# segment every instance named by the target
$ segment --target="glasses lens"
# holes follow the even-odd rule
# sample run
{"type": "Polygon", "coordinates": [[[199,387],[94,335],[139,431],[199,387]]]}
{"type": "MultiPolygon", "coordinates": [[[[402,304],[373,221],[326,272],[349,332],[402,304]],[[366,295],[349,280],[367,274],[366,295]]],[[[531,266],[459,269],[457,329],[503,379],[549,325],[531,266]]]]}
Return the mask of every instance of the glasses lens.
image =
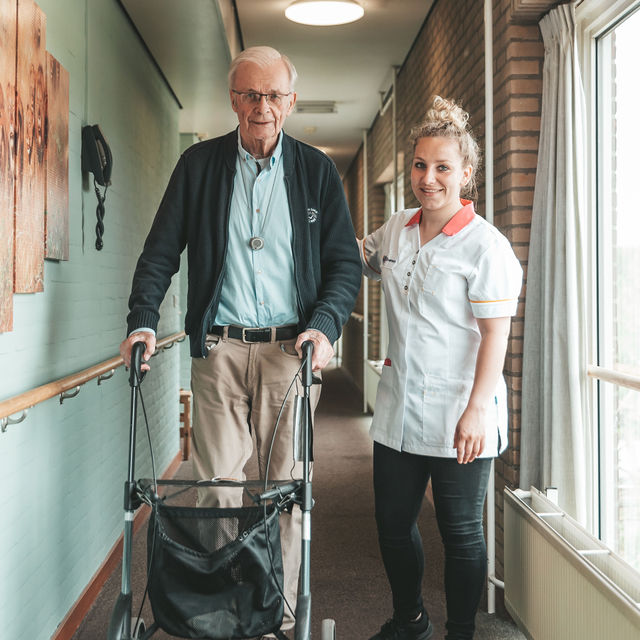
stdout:
{"type": "Polygon", "coordinates": [[[256,92],[236,92],[235,91],[245,103],[257,104],[261,101],[263,97],[266,99],[267,103],[276,106],[280,106],[284,97],[289,94],[278,94],[276,93],[264,94],[256,92]]]}

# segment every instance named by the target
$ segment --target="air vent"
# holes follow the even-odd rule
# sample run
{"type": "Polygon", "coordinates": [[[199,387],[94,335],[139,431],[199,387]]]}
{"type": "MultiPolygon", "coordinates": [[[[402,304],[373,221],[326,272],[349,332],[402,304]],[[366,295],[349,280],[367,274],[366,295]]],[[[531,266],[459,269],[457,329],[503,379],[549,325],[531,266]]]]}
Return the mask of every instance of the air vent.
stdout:
{"type": "Polygon", "coordinates": [[[331,100],[307,100],[309,101],[300,100],[296,102],[295,109],[296,113],[322,114],[323,113],[337,113],[336,102],[331,100]]]}

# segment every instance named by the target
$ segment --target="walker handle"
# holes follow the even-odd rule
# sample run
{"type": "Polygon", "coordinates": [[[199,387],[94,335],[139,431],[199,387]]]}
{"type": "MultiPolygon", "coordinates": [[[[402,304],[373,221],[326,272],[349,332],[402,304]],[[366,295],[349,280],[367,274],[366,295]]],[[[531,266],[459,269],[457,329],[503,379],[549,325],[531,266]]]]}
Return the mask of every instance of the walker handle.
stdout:
{"type": "Polygon", "coordinates": [[[303,360],[302,379],[302,383],[304,387],[310,388],[313,382],[312,369],[312,358],[314,347],[312,340],[307,340],[301,344],[303,360]]]}
{"type": "Polygon", "coordinates": [[[131,387],[137,387],[142,381],[144,374],[141,369],[143,355],[146,350],[146,343],[142,341],[138,341],[133,344],[131,355],[131,366],[130,370],[129,383],[131,387]]]}

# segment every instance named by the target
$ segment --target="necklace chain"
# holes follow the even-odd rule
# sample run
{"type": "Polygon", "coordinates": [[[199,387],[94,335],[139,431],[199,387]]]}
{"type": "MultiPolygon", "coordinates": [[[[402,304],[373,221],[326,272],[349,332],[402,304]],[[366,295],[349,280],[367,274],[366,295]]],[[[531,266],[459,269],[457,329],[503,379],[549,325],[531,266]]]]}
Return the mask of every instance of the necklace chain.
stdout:
{"type": "MultiPolygon", "coordinates": [[[[254,251],[261,250],[264,246],[264,233],[265,227],[270,210],[270,206],[274,190],[277,177],[275,173],[274,173],[270,192],[265,207],[261,207],[259,211],[264,211],[262,222],[258,235],[252,236],[249,240],[249,247],[254,251]]],[[[245,182],[244,174],[241,168],[242,180],[246,192],[247,190],[247,186],[245,182]]],[[[252,217],[253,215],[253,186],[252,188],[251,196],[252,206],[252,217]]],[[[260,165],[256,160],[256,164],[258,168],[258,176],[261,170],[260,165]]],[[[276,170],[275,165],[271,170],[276,170]]]]}

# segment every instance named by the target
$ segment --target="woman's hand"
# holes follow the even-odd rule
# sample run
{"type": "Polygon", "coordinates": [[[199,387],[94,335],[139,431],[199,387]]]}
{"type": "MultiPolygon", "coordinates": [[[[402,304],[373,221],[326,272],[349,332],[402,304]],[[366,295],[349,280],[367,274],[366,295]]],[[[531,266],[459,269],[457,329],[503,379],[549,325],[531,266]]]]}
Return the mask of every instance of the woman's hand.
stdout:
{"type": "Polygon", "coordinates": [[[453,446],[457,449],[457,463],[464,464],[471,462],[484,451],[485,441],[486,410],[483,406],[475,407],[467,406],[460,419],[457,425],[455,433],[453,446]]]}

